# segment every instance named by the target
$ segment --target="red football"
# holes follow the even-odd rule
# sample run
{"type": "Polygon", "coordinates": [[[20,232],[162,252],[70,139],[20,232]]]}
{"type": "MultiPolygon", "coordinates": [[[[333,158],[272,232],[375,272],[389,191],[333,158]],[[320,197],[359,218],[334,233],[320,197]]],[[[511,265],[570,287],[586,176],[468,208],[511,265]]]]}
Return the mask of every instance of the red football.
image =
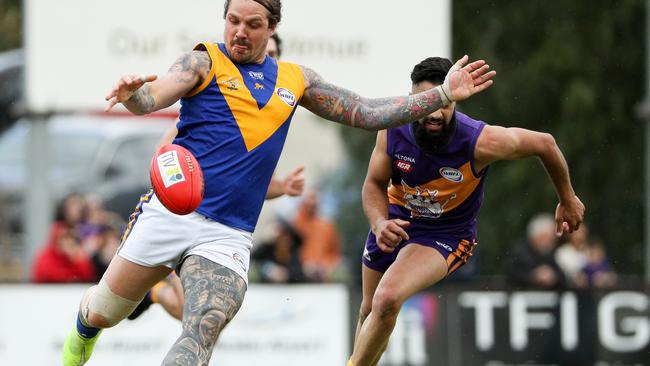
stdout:
{"type": "Polygon", "coordinates": [[[194,211],[200,204],[203,198],[204,190],[204,184],[202,171],[196,159],[188,150],[181,146],[173,144],[167,144],[158,149],[152,160],[150,168],[150,177],[153,189],[156,195],[164,206],[173,213],[180,215],[188,214],[194,211]]]}

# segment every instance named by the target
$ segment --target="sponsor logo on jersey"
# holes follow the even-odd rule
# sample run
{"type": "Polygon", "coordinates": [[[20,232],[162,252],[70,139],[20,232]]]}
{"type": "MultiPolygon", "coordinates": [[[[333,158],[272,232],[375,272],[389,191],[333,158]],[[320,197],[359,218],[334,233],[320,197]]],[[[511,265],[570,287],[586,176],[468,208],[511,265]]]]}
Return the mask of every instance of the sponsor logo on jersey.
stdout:
{"type": "Polygon", "coordinates": [[[264,86],[263,85],[259,83],[255,83],[255,86],[254,86],[256,90],[264,90],[264,86]]]}
{"type": "Polygon", "coordinates": [[[438,242],[440,241],[435,241],[435,243],[439,246],[440,246],[449,252],[451,252],[453,251],[452,247],[444,243],[438,242]]]}
{"type": "Polygon", "coordinates": [[[396,153],[394,155],[396,159],[407,161],[405,162],[415,163],[415,159],[412,157],[396,153]]]}
{"type": "Polygon", "coordinates": [[[395,164],[397,169],[401,170],[403,172],[408,173],[412,171],[413,165],[413,164],[406,161],[399,159],[401,160],[396,160],[395,164]]]}
{"type": "Polygon", "coordinates": [[[229,77],[229,79],[222,81],[222,85],[226,86],[226,88],[232,91],[235,91],[239,89],[239,83],[236,77],[229,77]]]}
{"type": "Polygon", "coordinates": [[[462,182],[464,178],[462,172],[461,172],[457,169],[449,167],[444,167],[439,169],[439,172],[443,178],[453,182],[462,182]]]}
{"type": "Polygon", "coordinates": [[[296,103],[296,98],[292,92],[284,88],[277,88],[275,94],[287,104],[291,107],[294,107],[296,103]]]}
{"type": "Polygon", "coordinates": [[[156,159],[161,177],[162,177],[165,188],[167,188],[175,184],[185,181],[185,178],[178,158],[177,151],[172,150],[158,156],[156,159]]]}
{"type": "Polygon", "coordinates": [[[264,80],[264,76],[263,72],[259,72],[249,71],[248,74],[250,77],[256,80],[264,80]]]}

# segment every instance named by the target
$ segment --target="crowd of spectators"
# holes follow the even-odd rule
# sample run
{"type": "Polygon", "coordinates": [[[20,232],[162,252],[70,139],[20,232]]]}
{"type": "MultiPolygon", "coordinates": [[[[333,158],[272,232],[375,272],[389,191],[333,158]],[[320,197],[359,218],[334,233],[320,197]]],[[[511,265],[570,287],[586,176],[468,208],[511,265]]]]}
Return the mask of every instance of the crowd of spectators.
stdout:
{"type": "Polygon", "coordinates": [[[341,265],[341,242],[338,230],[334,222],[330,219],[322,215],[320,207],[320,196],[317,190],[309,190],[304,195],[294,215],[287,220],[278,219],[271,239],[255,245],[252,254],[252,260],[256,267],[261,282],[269,283],[326,282],[334,281],[341,265]]]}
{"type": "Polygon", "coordinates": [[[509,283],[516,289],[546,289],[550,290],[571,289],[604,289],[616,286],[617,276],[607,256],[605,245],[599,238],[590,236],[588,226],[584,224],[575,232],[566,234],[560,238],[555,235],[556,225],[553,215],[543,213],[534,217],[528,222],[526,239],[514,245],[508,257],[505,272],[509,283]]]}
{"type": "Polygon", "coordinates": [[[100,199],[91,195],[86,196],[76,193],[72,193],[64,198],[57,207],[54,221],[50,226],[46,241],[41,249],[37,252],[32,269],[32,281],[38,283],[94,282],[99,280],[117,249],[120,241],[119,234],[124,222],[115,214],[105,210],[100,199]]]}

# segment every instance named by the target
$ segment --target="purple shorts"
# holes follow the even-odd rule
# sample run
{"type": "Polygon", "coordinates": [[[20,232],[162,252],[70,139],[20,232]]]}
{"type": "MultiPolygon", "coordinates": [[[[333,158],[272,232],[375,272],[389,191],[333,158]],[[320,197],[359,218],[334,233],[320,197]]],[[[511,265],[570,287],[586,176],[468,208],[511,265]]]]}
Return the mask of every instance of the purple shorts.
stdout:
{"type": "Polygon", "coordinates": [[[472,251],[477,244],[476,240],[473,236],[463,237],[433,232],[429,228],[418,225],[411,225],[406,230],[409,236],[409,240],[403,241],[390,253],[385,253],[377,246],[375,234],[369,232],[362,258],[363,264],[372,269],[383,273],[388,269],[395,260],[400,250],[406,246],[415,243],[436,249],[447,261],[448,275],[455,271],[468,261],[472,255],[472,251]]]}

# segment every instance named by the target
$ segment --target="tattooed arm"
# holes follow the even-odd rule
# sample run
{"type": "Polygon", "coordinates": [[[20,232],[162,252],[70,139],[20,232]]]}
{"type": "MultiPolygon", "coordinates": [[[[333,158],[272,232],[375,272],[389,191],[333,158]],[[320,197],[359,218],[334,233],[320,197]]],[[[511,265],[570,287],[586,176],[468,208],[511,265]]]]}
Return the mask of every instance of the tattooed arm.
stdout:
{"type": "Polygon", "coordinates": [[[165,75],[160,78],[154,75],[143,76],[135,75],[127,75],[122,77],[105,98],[109,102],[105,111],[112,109],[117,103],[121,103],[131,112],[138,115],[147,114],[170,106],[202,82],[209,72],[211,67],[211,61],[207,51],[192,51],[178,58],[165,75]]]}
{"type": "Polygon", "coordinates": [[[482,59],[465,65],[468,59],[466,56],[457,62],[447,76],[444,87],[440,86],[414,95],[397,97],[372,99],[362,97],[355,93],[324,81],[315,71],[303,66],[302,69],[306,84],[305,94],[301,100],[301,105],[321,117],[350,126],[371,130],[378,130],[397,126],[420,118],[430,114],[452,101],[462,100],[488,88],[492,83],[491,78],[497,73],[489,71],[489,66],[482,59]]]}

